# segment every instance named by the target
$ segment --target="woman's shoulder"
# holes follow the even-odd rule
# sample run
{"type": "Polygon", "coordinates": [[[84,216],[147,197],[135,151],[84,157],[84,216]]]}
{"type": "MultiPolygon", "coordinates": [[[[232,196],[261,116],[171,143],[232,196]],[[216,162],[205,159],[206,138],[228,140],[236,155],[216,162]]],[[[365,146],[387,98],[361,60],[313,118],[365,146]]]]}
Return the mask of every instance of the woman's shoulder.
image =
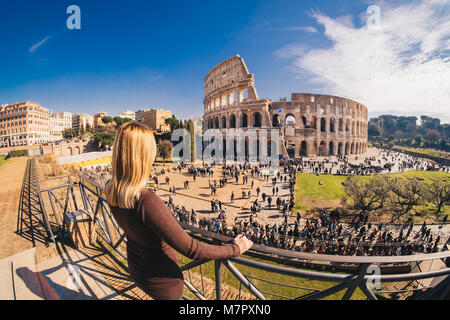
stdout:
{"type": "Polygon", "coordinates": [[[141,192],[139,200],[140,202],[147,201],[151,201],[156,199],[160,200],[159,196],[152,190],[147,189],[143,189],[141,192]]]}

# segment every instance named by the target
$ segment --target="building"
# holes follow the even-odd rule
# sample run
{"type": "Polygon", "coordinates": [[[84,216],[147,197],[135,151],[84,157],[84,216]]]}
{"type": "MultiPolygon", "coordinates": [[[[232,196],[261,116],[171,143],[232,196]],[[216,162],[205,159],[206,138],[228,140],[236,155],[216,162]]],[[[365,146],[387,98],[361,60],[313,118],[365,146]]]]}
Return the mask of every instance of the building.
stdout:
{"type": "MultiPolygon", "coordinates": [[[[243,59],[238,54],[218,64],[210,71],[204,81],[204,129],[220,129],[225,136],[226,129],[243,128],[256,128],[256,132],[261,129],[278,129],[281,137],[277,144],[267,141],[267,150],[271,150],[273,146],[279,145],[279,154],[288,157],[342,155],[365,153],[367,149],[368,133],[368,111],[364,105],[356,101],[340,97],[318,94],[292,93],[290,102],[285,98],[275,102],[269,99],[259,99],[254,83],[254,75],[250,74],[243,59]]],[[[245,146],[245,152],[247,156],[249,147],[246,139],[245,146]]],[[[259,150],[259,141],[255,141],[258,145],[255,149],[259,150]]]]}
{"type": "Polygon", "coordinates": [[[128,118],[134,121],[136,120],[136,117],[135,112],[128,110],[126,110],[126,111],[119,115],[119,117],[124,118],[128,118]]]}
{"type": "Polygon", "coordinates": [[[4,105],[0,107],[0,147],[21,146],[27,146],[45,143],[49,141],[49,121],[50,115],[48,109],[41,107],[41,105],[33,102],[25,102],[9,105],[4,105]]]}
{"type": "Polygon", "coordinates": [[[58,113],[51,114],[53,115],[49,118],[49,140],[50,142],[62,140],[63,139],[62,134],[64,130],[72,128],[72,113],[68,112],[58,112],[58,113]]]}
{"type": "Polygon", "coordinates": [[[80,134],[82,127],[85,130],[89,128],[94,128],[94,121],[93,117],[87,114],[74,114],[72,118],[72,127],[78,135],[79,134],[80,134]]]}
{"type": "Polygon", "coordinates": [[[164,122],[165,120],[174,116],[171,111],[164,110],[158,109],[148,109],[146,110],[140,110],[136,112],[136,121],[143,123],[151,129],[160,132],[166,132],[170,131],[170,126],[164,122]]]}
{"type": "Polygon", "coordinates": [[[105,126],[104,122],[102,121],[103,117],[105,117],[109,115],[105,112],[99,112],[95,114],[93,118],[94,128],[95,131],[97,131],[99,126],[105,126]]]}
{"type": "Polygon", "coordinates": [[[41,146],[42,154],[45,155],[52,155],[56,157],[61,157],[81,154],[89,151],[89,141],[78,141],[74,142],[60,141],[61,142],[50,143],[46,145],[41,146]]]}

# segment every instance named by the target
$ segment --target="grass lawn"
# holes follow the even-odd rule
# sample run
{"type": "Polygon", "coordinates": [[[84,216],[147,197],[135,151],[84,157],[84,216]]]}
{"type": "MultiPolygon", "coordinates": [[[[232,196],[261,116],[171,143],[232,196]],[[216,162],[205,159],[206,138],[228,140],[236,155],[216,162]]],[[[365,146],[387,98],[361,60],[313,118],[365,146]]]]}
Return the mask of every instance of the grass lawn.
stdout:
{"type": "MultiPolygon", "coordinates": [[[[348,176],[328,175],[322,174],[318,176],[314,174],[304,173],[297,173],[297,182],[295,194],[296,202],[293,209],[294,213],[300,210],[311,210],[317,208],[335,208],[340,207],[340,200],[344,193],[344,188],[342,184],[348,176]]],[[[409,178],[415,178],[430,183],[435,180],[442,180],[450,182],[450,174],[448,173],[433,171],[406,171],[408,172],[388,175],[392,177],[409,178]]],[[[420,206],[415,209],[422,212],[430,211],[433,207],[420,206]]],[[[445,214],[450,215],[450,206],[445,206],[441,215],[445,214]]],[[[364,180],[370,179],[370,176],[361,176],[360,178],[364,180]]]]}
{"type": "Polygon", "coordinates": [[[4,164],[7,160],[5,160],[6,156],[2,155],[0,157],[0,166],[4,164]]]}
{"type": "Polygon", "coordinates": [[[415,148],[412,148],[400,146],[393,146],[396,148],[401,149],[407,151],[425,154],[426,155],[437,157],[446,159],[450,159],[450,153],[442,151],[438,151],[433,149],[415,148]]]}

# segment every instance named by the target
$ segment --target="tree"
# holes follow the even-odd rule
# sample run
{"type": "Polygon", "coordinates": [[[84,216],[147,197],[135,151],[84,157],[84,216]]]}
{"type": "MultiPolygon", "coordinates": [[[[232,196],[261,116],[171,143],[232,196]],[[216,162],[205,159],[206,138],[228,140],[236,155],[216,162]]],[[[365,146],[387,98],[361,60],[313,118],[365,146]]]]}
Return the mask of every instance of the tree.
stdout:
{"type": "Polygon", "coordinates": [[[123,118],[122,118],[118,116],[114,117],[113,119],[117,126],[118,126],[122,125],[123,121],[123,118]]]}
{"type": "Polygon", "coordinates": [[[169,125],[170,127],[170,131],[172,132],[176,129],[180,127],[180,121],[173,116],[174,117],[165,119],[165,124],[169,125]]]}
{"type": "Polygon", "coordinates": [[[113,118],[109,116],[106,116],[101,119],[104,124],[112,123],[114,120],[113,118]]]}
{"type": "Polygon", "coordinates": [[[417,135],[414,139],[414,144],[416,147],[420,147],[422,143],[422,137],[421,135],[417,135]]]}
{"type": "Polygon", "coordinates": [[[355,209],[360,210],[363,214],[367,214],[372,211],[382,208],[390,190],[390,184],[388,178],[385,176],[376,175],[371,177],[369,181],[365,182],[360,178],[350,175],[344,183],[344,193],[353,200],[355,209]]]}
{"type": "Polygon", "coordinates": [[[393,214],[392,218],[392,222],[401,218],[405,214],[410,212],[413,208],[413,207],[422,203],[426,196],[426,189],[424,186],[424,184],[415,179],[408,179],[394,178],[391,182],[391,191],[388,198],[386,203],[387,207],[391,210],[393,214]]]}
{"type": "Polygon", "coordinates": [[[81,125],[80,131],[79,134],[80,136],[84,136],[86,132],[84,125],[81,125]]]}
{"type": "Polygon", "coordinates": [[[108,146],[112,146],[113,143],[115,138],[115,134],[110,132],[99,132],[94,135],[94,141],[100,150],[103,149],[107,148],[108,146]]]}
{"type": "Polygon", "coordinates": [[[400,139],[404,137],[404,135],[403,131],[399,130],[396,130],[394,134],[394,135],[396,139],[400,139]]]}
{"type": "Polygon", "coordinates": [[[368,125],[368,135],[371,137],[379,137],[380,135],[380,131],[377,124],[375,122],[371,121],[370,121],[368,125]]]}
{"type": "Polygon", "coordinates": [[[64,129],[64,131],[62,133],[62,137],[65,139],[71,140],[77,136],[75,130],[71,128],[66,128],[68,129],[64,129]]]}
{"type": "Polygon", "coordinates": [[[113,118],[114,122],[116,123],[116,127],[118,127],[119,128],[122,124],[127,123],[132,121],[132,119],[128,118],[124,118],[117,116],[113,118]]]}
{"type": "Polygon", "coordinates": [[[193,163],[195,159],[195,131],[194,124],[192,120],[188,120],[187,123],[187,130],[188,130],[190,134],[191,144],[191,163],[193,163]]]}
{"type": "Polygon", "coordinates": [[[441,212],[442,208],[450,203],[450,184],[443,181],[436,180],[428,186],[427,191],[427,200],[433,203],[436,207],[435,215],[441,212]]]}
{"type": "Polygon", "coordinates": [[[436,118],[434,118],[424,115],[422,115],[421,118],[421,127],[425,128],[426,129],[436,129],[440,124],[440,119],[436,118]]]}
{"type": "Polygon", "coordinates": [[[433,129],[432,129],[428,131],[426,135],[427,139],[428,140],[433,143],[436,143],[441,137],[441,136],[437,130],[433,129]]]}
{"type": "Polygon", "coordinates": [[[161,156],[163,157],[164,161],[164,162],[172,156],[173,147],[172,143],[168,140],[165,140],[161,141],[158,147],[158,151],[161,156]]]}
{"type": "Polygon", "coordinates": [[[383,118],[379,119],[378,120],[376,123],[379,133],[380,138],[383,138],[384,132],[384,122],[383,118]]]}

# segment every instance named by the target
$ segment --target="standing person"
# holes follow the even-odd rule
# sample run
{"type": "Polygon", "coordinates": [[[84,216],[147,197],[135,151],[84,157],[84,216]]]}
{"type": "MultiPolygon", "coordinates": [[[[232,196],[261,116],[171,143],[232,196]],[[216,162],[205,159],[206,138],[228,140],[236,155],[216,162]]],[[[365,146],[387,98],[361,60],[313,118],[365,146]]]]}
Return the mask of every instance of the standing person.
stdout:
{"type": "Polygon", "coordinates": [[[184,285],[184,280],[182,272],[178,265],[174,249],[191,259],[223,259],[231,257],[236,257],[245,252],[252,246],[252,242],[243,236],[238,236],[231,245],[219,246],[210,245],[196,241],[185,232],[173,216],[170,210],[154,192],[145,189],[146,184],[156,152],[156,145],[152,131],[142,124],[133,122],[122,125],[114,141],[112,161],[112,178],[107,183],[105,189],[105,195],[113,215],[127,237],[127,252],[129,272],[139,288],[155,299],[162,300],[176,300],[181,298],[184,285]]]}

